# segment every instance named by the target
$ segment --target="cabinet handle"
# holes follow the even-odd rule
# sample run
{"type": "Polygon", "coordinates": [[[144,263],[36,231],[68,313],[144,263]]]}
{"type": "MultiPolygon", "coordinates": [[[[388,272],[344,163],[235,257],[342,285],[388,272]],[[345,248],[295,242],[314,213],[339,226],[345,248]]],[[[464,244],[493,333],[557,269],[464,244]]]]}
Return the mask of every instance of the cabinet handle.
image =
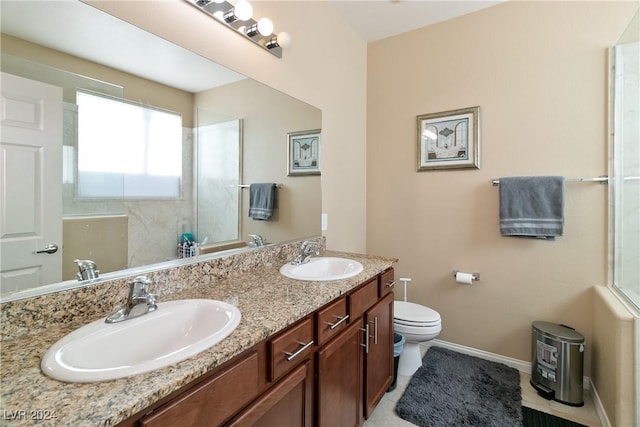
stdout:
{"type": "Polygon", "coordinates": [[[336,328],[341,324],[346,321],[349,317],[349,315],[348,314],[343,317],[336,316],[339,320],[335,323],[331,323],[327,322],[328,326],[329,324],[329,329],[332,330],[336,328]]]}
{"type": "Polygon", "coordinates": [[[378,343],[378,317],[376,316],[373,321],[371,321],[369,322],[374,324],[374,344],[377,345],[378,343]]]}
{"type": "Polygon", "coordinates": [[[287,352],[285,352],[285,355],[289,357],[286,358],[287,362],[292,360],[298,356],[303,352],[314,344],[313,340],[307,343],[299,342],[299,344],[303,346],[293,353],[287,352]]]}
{"type": "Polygon", "coordinates": [[[359,344],[365,348],[365,353],[368,354],[369,350],[369,337],[370,339],[369,332],[369,325],[367,324],[365,324],[365,328],[360,328],[360,330],[364,332],[365,339],[365,343],[363,344],[364,343],[359,344]]]}
{"type": "Polygon", "coordinates": [[[388,287],[392,288],[396,284],[396,280],[391,280],[393,281],[389,281],[386,285],[388,287]]]}

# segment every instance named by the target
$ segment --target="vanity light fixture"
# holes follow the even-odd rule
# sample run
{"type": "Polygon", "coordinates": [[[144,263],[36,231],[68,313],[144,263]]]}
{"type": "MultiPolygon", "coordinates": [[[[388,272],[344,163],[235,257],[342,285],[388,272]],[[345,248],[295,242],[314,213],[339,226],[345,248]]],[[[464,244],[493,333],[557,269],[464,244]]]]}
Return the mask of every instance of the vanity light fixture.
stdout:
{"type": "Polygon", "coordinates": [[[286,47],[290,45],[291,40],[289,34],[285,32],[281,32],[276,36],[271,38],[266,42],[265,46],[269,49],[273,49],[279,47],[286,47]]]}
{"type": "Polygon", "coordinates": [[[227,10],[223,15],[224,21],[228,23],[232,23],[239,20],[244,21],[250,20],[253,14],[253,9],[250,3],[246,0],[237,0],[236,5],[227,10]]]}
{"type": "Polygon", "coordinates": [[[273,34],[273,25],[272,21],[268,18],[261,18],[258,22],[245,29],[246,36],[251,37],[257,36],[259,34],[263,36],[269,36],[273,34]]]}
{"type": "Polygon", "coordinates": [[[184,0],[210,16],[223,25],[246,38],[279,58],[282,58],[282,49],[290,45],[291,41],[290,35],[285,32],[281,32],[274,36],[273,22],[268,18],[261,18],[257,21],[252,19],[253,9],[248,0],[237,0],[233,5],[230,1],[224,0],[184,0]]]}

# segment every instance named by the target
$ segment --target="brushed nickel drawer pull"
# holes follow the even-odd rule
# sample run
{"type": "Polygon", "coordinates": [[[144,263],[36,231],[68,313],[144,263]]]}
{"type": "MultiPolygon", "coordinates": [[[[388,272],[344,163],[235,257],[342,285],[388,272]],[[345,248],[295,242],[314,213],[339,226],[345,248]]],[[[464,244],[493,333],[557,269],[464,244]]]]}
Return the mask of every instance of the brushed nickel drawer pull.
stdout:
{"type": "Polygon", "coordinates": [[[343,317],[336,316],[339,320],[335,323],[331,323],[327,322],[328,326],[329,324],[329,329],[332,330],[336,328],[348,319],[349,319],[349,315],[348,314],[343,317]]]}
{"type": "Polygon", "coordinates": [[[378,343],[378,317],[376,316],[373,321],[371,321],[369,322],[374,324],[374,344],[377,345],[378,343]]]}
{"type": "Polygon", "coordinates": [[[286,358],[287,362],[292,360],[298,356],[303,352],[314,344],[313,340],[307,343],[299,342],[299,343],[302,347],[295,352],[294,353],[286,352],[285,353],[288,357],[286,358]]]}
{"type": "Polygon", "coordinates": [[[389,281],[386,285],[388,287],[392,288],[396,284],[396,280],[391,280],[393,281],[389,281]]]}
{"type": "Polygon", "coordinates": [[[369,350],[369,337],[370,339],[369,332],[369,325],[367,324],[366,323],[365,328],[361,328],[359,329],[365,333],[365,341],[364,345],[363,343],[359,344],[365,348],[365,353],[368,354],[369,350]]]}

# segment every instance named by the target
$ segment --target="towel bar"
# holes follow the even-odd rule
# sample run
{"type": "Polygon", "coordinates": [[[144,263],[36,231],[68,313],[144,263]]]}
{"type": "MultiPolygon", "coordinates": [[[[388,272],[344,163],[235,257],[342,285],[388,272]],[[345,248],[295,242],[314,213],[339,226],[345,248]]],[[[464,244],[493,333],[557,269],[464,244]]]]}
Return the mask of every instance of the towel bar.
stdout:
{"type": "MultiPolygon", "coordinates": [[[[578,182],[582,183],[583,182],[594,183],[607,184],[609,178],[606,176],[599,176],[601,177],[591,178],[568,178],[567,177],[566,182],[578,182]]],[[[495,186],[499,186],[499,179],[493,179],[492,181],[492,185],[495,186]]]]}
{"type": "MultiPolygon", "coordinates": [[[[248,184],[238,184],[238,187],[241,188],[248,188],[251,186],[248,184]]],[[[276,184],[277,189],[278,188],[282,188],[283,186],[283,184],[276,184]]]]}

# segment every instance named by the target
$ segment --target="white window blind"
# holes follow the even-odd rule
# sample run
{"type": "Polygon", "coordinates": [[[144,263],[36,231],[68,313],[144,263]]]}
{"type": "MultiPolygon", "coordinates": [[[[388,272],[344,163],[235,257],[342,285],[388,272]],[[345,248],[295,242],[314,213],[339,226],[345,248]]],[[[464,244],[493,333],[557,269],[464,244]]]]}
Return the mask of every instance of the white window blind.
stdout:
{"type": "Polygon", "coordinates": [[[138,198],[180,198],[180,186],[182,171],[182,120],[179,114],[118,99],[78,90],[77,95],[78,115],[78,196],[84,198],[108,198],[113,197],[138,198]]]}

